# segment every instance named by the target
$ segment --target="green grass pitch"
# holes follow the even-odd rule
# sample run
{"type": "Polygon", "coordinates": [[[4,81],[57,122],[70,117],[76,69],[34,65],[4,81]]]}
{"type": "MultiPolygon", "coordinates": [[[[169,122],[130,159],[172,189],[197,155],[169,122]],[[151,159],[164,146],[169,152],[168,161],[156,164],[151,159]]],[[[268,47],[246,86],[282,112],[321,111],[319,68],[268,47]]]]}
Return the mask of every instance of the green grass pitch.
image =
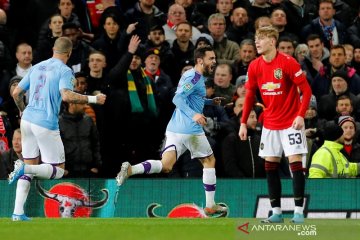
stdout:
{"type": "Polygon", "coordinates": [[[349,219],[343,220],[307,219],[304,225],[298,225],[297,229],[293,229],[295,225],[288,223],[290,219],[286,219],[285,223],[273,225],[267,224],[266,226],[259,224],[259,219],[239,218],[199,219],[140,218],[86,218],[64,219],[35,218],[31,221],[27,222],[13,222],[8,218],[0,218],[0,240],[38,240],[42,239],[51,240],[65,240],[69,239],[84,240],[125,240],[129,239],[140,240],[224,240],[262,239],[269,240],[290,240],[302,239],[329,240],[352,240],[360,238],[360,220],[353,220],[349,219]],[[238,229],[241,225],[248,224],[248,228],[244,229],[248,234],[238,229]]]}

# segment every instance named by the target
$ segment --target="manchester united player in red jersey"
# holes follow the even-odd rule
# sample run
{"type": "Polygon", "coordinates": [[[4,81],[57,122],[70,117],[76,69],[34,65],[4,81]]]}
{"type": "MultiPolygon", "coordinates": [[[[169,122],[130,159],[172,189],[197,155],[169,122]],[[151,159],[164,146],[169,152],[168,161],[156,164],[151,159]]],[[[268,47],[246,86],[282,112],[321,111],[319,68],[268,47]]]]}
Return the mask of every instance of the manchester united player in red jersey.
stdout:
{"type": "Polygon", "coordinates": [[[254,104],[256,89],[260,90],[261,97],[265,106],[263,127],[261,139],[259,155],[265,159],[265,168],[267,176],[269,195],[273,214],[268,218],[261,221],[264,223],[280,223],[284,221],[282,215],[280,203],[281,195],[281,183],[278,169],[283,150],[289,161],[291,170],[293,177],[293,185],[295,205],[294,216],[290,221],[294,223],[304,223],[303,211],[305,180],[302,165],[302,155],[307,153],[306,140],[304,132],[304,116],[309,104],[310,98],[312,93],[305,76],[295,59],[276,50],[276,43],[279,35],[277,30],[271,26],[267,26],[257,30],[255,36],[255,40],[257,51],[261,56],[251,62],[248,69],[248,73],[246,85],[246,94],[239,133],[241,140],[247,140],[247,132],[246,123],[250,112],[254,104]],[[302,100],[300,103],[299,89],[302,94],[302,100]]]}

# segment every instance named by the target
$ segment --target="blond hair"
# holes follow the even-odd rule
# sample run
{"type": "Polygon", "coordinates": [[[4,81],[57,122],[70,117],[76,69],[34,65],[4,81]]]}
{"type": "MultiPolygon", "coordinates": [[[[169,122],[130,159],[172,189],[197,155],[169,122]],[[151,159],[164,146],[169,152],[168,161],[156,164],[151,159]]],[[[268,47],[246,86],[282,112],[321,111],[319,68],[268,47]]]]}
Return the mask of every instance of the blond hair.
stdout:
{"type": "Polygon", "coordinates": [[[60,37],[55,41],[54,46],[54,52],[58,54],[67,54],[71,52],[73,47],[72,42],[68,37],[60,37]]]}
{"type": "Polygon", "coordinates": [[[271,26],[264,26],[266,27],[262,27],[256,30],[256,32],[255,36],[258,37],[264,37],[264,36],[269,38],[273,38],[277,41],[279,37],[279,33],[277,29],[275,27],[271,26]]]}

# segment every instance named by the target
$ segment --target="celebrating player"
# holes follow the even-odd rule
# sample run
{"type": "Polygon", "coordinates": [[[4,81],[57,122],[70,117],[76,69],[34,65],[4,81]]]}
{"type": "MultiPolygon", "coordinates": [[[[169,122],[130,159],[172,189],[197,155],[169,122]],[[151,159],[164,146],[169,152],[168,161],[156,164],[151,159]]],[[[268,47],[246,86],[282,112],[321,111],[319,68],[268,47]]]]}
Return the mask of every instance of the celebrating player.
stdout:
{"type": "Polygon", "coordinates": [[[309,104],[311,95],[311,91],[306,78],[295,59],[276,51],[276,44],[279,34],[277,30],[271,26],[257,29],[255,36],[255,40],[257,51],[261,56],[251,62],[248,71],[246,86],[247,89],[239,133],[241,140],[247,140],[247,132],[246,123],[255,100],[255,95],[258,88],[260,91],[261,97],[265,106],[264,115],[264,126],[262,132],[259,155],[265,159],[265,169],[267,174],[268,190],[273,214],[268,218],[262,221],[264,223],[279,223],[283,221],[280,203],[281,195],[281,183],[278,169],[283,150],[288,158],[293,178],[294,199],[295,203],[294,216],[290,221],[294,223],[300,223],[304,222],[303,209],[305,182],[305,178],[302,167],[302,155],[307,153],[306,139],[304,132],[304,116],[309,104]],[[302,103],[300,100],[298,89],[302,92],[302,103]]]}
{"type": "Polygon", "coordinates": [[[210,75],[214,70],[216,63],[216,58],[213,49],[209,47],[195,49],[194,57],[195,61],[195,67],[185,72],[179,82],[177,90],[173,100],[176,107],[171,119],[168,124],[166,132],[166,140],[161,161],[157,160],[148,160],[136,165],[132,166],[127,162],[122,163],[121,169],[116,178],[118,185],[122,185],[128,176],[139,174],[148,174],[164,172],[166,173],[170,172],[177,159],[188,149],[192,158],[198,158],[204,167],[203,172],[203,184],[205,189],[206,201],[206,206],[204,210],[207,215],[212,215],[225,212],[228,210],[224,207],[216,204],[214,199],[216,183],[215,166],[215,158],[213,152],[202,128],[206,123],[206,118],[202,113],[204,104],[221,104],[221,98],[209,99],[205,99],[206,93],[205,85],[206,77],[210,75]]]}
{"type": "Polygon", "coordinates": [[[30,188],[30,183],[33,177],[48,179],[58,179],[62,177],[64,173],[65,161],[64,147],[59,132],[58,115],[60,110],[61,100],[72,103],[91,103],[104,104],[106,96],[101,93],[95,96],[87,96],[72,92],[74,79],[73,72],[69,67],[65,65],[71,55],[72,47],[72,43],[70,39],[66,37],[60,37],[55,42],[53,49],[53,57],[34,66],[13,91],[13,97],[16,104],[22,114],[21,124],[22,140],[22,153],[25,161],[16,160],[14,170],[9,176],[9,185],[19,179],[17,186],[14,211],[12,217],[12,221],[22,221],[31,220],[24,213],[24,207],[30,188]],[[29,90],[29,102],[26,108],[23,101],[26,90],[29,90]],[[40,158],[41,153],[41,163],[39,166],[40,158]]]}

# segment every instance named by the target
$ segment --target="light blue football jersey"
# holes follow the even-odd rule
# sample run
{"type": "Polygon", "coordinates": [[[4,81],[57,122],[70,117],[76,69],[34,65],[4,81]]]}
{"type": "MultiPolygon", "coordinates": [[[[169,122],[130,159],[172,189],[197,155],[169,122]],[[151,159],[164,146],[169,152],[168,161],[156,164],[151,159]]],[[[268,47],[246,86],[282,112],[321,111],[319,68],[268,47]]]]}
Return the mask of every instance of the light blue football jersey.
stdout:
{"type": "Polygon", "coordinates": [[[74,76],[73,71],[59,59],[51,58],[41,62],[33,66],[20,82],[18,86],[23,90],[28,91],[29,97],[29,101],[22,115],[22,119],[48,129],[53,130],[59,129],[58,118],[59,113],[62,100],[60,90],[63,89],[68,89],[73,90],[74,76]]]}
{"type": "Polygon", "coordinates": [[[173,99],[173,103],[177,106],[167,126],[167,130],[175,133],[188,134],[199,134],[204,133],[202,126],[195,122],[192,118],[196,113],[202,114],[206,99],[206,91],[205,84],[206,78],[192,68],[184,73],[181,78],[178,85],[177,90],[173,99]]]}

